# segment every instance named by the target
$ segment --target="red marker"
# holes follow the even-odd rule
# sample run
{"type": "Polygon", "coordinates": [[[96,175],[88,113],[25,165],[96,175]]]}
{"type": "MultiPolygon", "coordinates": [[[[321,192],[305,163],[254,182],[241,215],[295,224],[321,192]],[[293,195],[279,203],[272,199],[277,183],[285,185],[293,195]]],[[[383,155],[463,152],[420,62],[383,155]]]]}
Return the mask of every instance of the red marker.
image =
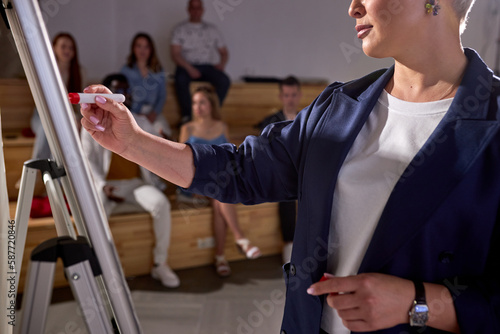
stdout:
{"type": "Polygon", "coordinates": [[[70,103],[75,104],[87,103],[90,104],[95,104],[95,98],[96,96],[100,96],[111,99],[115,100],[117,102],[121,103],[125,102],[125,96],[122,94],[99,94],[79,93],[69,93],[68,96],[70,103]]]}
{"type": "Polygon", "coordinates": [[[328,280],[329,278],[324,275],[323,275],[319,281],[320,282],[322,282],[328,280]]]}
{"type": "Polygon", "coordinates": [[[324,273],[320,280],[318,281],[321,282],[322,282],[332,278],[335,278],[335,276],[331,274],[327,273],[324,273]]]}
{"type": "MultiPolygon", "coordinates": [[[[334,275],[328,274],[325,273],[321,278],[319,281],[320,282],[326,281],[334,277],[334,275]],[[326,276],[328,275],[331,275],[331,277],[326,276]]],[[[339,294],[340,293],[334,292],[336,293],[329,293],[329,295],[335,296],[339,294]]]]}

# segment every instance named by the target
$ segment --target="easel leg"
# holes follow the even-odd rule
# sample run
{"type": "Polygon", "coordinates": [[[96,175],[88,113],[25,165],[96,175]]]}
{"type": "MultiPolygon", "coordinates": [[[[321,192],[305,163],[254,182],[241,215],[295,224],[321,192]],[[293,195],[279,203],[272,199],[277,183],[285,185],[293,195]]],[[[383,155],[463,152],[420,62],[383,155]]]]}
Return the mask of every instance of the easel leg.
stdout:
{"type": "Polygon", "coordinates": [[[44,332],[48,310],[52,294],[52,288],[56,263],[54,262],[31,262],[27,274],[28,276],[22,302],[23,310],[19,333],[24,334],[43,334],[44,332]]]}
{"type": "MultiPolygon", "coordinates": [[[[57,234],[60,236],[70,236],[76,239],[76,233],[73,227],[69,213],[65,205],[64,198],[61,188],[56,179],[65,176],[63,168],[58,168],[54,162],[50,160],[30,160],[25,162],[22,173],[18,197],[16,212],[16,272],[20,274],[27,234],[28,224],[37,174],[39,170],[43,177],[54,218],[57,234]]],[[[16,291],[18,286],[18,277],[16,283],[16,291]]]]}
{"type": "Polygon", "coordinates": [[[79,237],[75,239],[68,237],[58,237],[46,241],[33,250],[27,280],[26,289],[22,302],[23,312],[21,321],[20,334],[44,334],[46,319],[52,293],[52,288],[56,263],[58,258],[62,258],[66,275],[75,298],[80,307],[89,333],[110,334],[114,332],[111,319],[107,318],[106,306],[103,301],[100,291],[95,280],[97,276],[102,275],[97,258],[84,237],[79,237]]]}

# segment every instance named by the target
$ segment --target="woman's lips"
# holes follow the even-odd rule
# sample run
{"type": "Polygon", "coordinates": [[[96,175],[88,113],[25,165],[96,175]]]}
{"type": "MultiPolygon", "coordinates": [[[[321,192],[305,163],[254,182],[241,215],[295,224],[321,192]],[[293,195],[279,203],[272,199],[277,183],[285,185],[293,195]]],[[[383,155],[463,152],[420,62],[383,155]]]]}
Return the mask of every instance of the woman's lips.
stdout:
{"type": "Polygon", "coordinates": [[[362,38],[374,27],[370,25],[356,25],[355,29],[356,29],[357,33],[358,31],[357,37],[361,39],[362,38]]]}

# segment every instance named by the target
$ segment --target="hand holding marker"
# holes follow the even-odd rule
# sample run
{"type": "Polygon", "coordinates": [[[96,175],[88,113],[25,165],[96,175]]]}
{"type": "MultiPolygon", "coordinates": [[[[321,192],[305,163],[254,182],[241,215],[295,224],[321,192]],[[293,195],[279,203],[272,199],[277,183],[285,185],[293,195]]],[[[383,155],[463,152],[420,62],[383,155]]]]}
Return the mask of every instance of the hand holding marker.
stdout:
{"type": "Polygon", "coordinates": [[[69,93],[68,96],[70,103],[75,104],[80,104],[84,103],[95,104],[95,98],[96,96],[100,96],[111,99],[115,100],[117,102],[121,103],[125,102],[125,96],[122,94],[98,94],[78,93],[69,93]]]}
{"type": "MultiPolygon", "coordinates": [[[[70,103],[75,104],[81,104],[85,103],[90,104],[96,104],[95,97],[99,96],[115,100],[117,102],[121,103],[125,102],[125,96],[122,94],[101,94],[79,93],[69,93],[68,96],[70,103]]],[[[99,122],[96,118],[92,119],[92,115],[91,120],[95,125],[96,130],[100,131],[104,131],[105,129],[99,122]]]]}

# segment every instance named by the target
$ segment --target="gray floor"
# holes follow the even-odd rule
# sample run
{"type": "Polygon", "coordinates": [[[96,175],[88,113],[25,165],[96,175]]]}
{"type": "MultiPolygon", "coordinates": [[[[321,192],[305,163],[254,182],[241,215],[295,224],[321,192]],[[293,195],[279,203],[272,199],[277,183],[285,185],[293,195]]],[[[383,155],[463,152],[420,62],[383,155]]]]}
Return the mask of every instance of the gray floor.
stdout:
{"type": "MultiPolygon", "coordinates": [[[[174,289],[164,288],[160,283],[149,276],[127,278],[137,314],[144,333],[209,334],[258,333],[279,333],[283,310],[285,289],[282,277],[280,256],[272,256],[250,261],[246,260],[231,263],[232,276],[222,279],[217,276],[212,266],[183,270],[177,272],[181,280],[181,287],[174,289]]],[[[68,288],[54,290],[52,304],[46,328],[46,334],[66,333],[69,328],[73,334],[77,328],[79,333],[86,333],[81,318],[68,288]]]]}

